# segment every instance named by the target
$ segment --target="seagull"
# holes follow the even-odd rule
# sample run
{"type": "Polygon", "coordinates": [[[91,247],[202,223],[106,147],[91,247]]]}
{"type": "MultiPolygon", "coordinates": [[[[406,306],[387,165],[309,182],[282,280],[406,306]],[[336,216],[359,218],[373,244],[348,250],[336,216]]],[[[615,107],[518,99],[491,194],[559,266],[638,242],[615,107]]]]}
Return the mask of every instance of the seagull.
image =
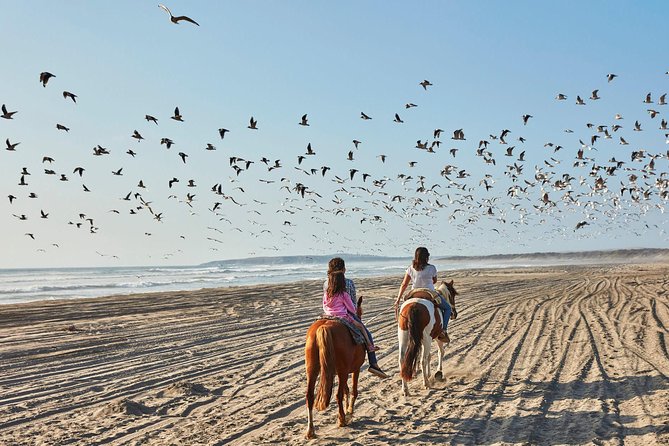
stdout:
{"type": "Polygon", "coordinates": [[[433,85],[430,81],[426,80],[424,80],[418,84],[424,88],[424,90],[427,90],[427,87],[433,85]]]}
{"type": "Polygon", "coordinates": [[[224,139],[226,131],[227,132],[229,132],[229,130],[224,128],[219,128],[218,131],[221,139],[224,139]]]}
{"type": "Polygon", "coordinates": [[[173,16],[170,10],[165,6],[161,4],[157,5],[162,9],[166,11],[170,16],[171,23],[178,24],[180,20],[181,21],[184,20],[199,26],[197,22],[190,18],[186,16],[173,16]]]}
{"type": "Polygon", "coordinates": [[[75,104],[76,102],[77,95],[67,91],[63,91],[63,96],[65,99],[70,98],[75,104]]]}
{"type": "Polygon", "coordinates": [[[363,112],[361,112],[361,119],[366,120],[368,120],[373,119],[371,117],[367,115],[363,112]]]}
{"type": "Polygon", "coordinates": [[[13,116],[18,111],[9,112],[7,109],[5,104],[3,104],[1,108],[2,110],[2,115],[0,115],[0,117],[4,118],[5,119],[13,119],[12,115],[13,116]]]}
{"type": "Polygon", "coordinates": [[[556,97],[557,100],[566,100],[567,98],[567,96],[565,94],[559,93],[556,97]]]}
{"type": "Polygon", "coordinates": [[[596,100],[601,99],[598,95],[598,89],[594,90],[593,89],[590,99],[592,100],[596,100]]]}
{"type": "Polygon", "coordinates": [[[576,105],[585,105],[585,103],[581,97],[579,96],[577,96],[576,103],[576,105]]]}
{"type": "Polygon", "coordinates": [[[615,74],[607,74],[607,81],[610,82],[616,77],[618,76],[615,74]]]}
{"type": "Polygon", "coordinates": [[[405,106],[406,109],[413,108],[413,107],[417,107],[417,105],[412,103],[406,103],[405,106]]]}
{"type": "Polygon", "coordinates": [[[180,116],[179,108],[177,106],[174,111],[174,116],[171,117],[171,119],[173,119],[177,121],[183,122],[183,118],[181,114],[180,116]]]}
{"type": "Polygon", "coordinates": [[[301,118],[301,122],[298,124],[304,126],[309,126],[307,118],[307,114],[304,114],[301,118]]]}
{"type": "Polygon", "coordinates": [[[47,84],[50,79],[51,78],[56,76],[51,73],[47,72],[41,72],[40,75],[39,79],[45,88],[47,84]]]}
{"type": "Polygon", "coordinates": [[[404,122],[397,113],[395,113],[394,120],[394,122],[398,123],[402,123],[404,122]]]}
{"type": "Polygon", "coordinates": [[[144,139],[140,133],[136,130],[134,130],[132,137],[138,140],[139,143],[142,139],[144,139]]]}
{"type": "Polygon", "coordinates": [[[183,152],[179,152],[178,154],[181,158],[184,164],[185,162],[186,164],[186,158],[189,156],[183,152]]]}
{"type": "Polygon", "coordinates": [[[158,120],[154,116],[146,114],[145,117],[145,118],[147,121],[148,122],[154,122],[157,126],[158,124],[158,120]]]}
{"type": "Polygon", "coordinates": [[[253,129],[257,130],[257,120],[254,119],[252,115],[249,122],[249,126],[246,128],[253,129]]]}
{"type": "Polygon", "coordinates": [[[8,138],[6,140],[6,146],[7,144],[6,150],[10,151],[14,151],[16,150],[16,146],[20,144],[20,142],[15,143],[11,144],[8,138]]]}
{"type": "Polygon", "coordinates": [[[64,131],[69,132],[70,129],[69,128],[65,126],[60,124],[56,124],[56,128],[59,130],[63,130],[64,131]]]}
{"type": "Polygon", "coordinates": [[[531,119],[533,116],[528,114],[526,114],[522,116],[523,124],[526,125],[530,117],[531,119]]]}

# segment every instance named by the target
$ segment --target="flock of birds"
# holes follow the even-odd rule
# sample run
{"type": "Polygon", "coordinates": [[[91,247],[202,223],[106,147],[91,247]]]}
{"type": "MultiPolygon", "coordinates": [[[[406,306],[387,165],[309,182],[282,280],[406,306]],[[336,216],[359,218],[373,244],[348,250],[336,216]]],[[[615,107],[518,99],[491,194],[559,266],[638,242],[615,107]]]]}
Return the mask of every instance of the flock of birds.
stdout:
{"type": "MultiPolygon", "coordinates": [[[[311,236],[311,244],[326,253],[342,251],[384,254],[389,247],[405,246],[408,253],[419,244],[432,246],[435,251],[456,253],[457,244],[479,238],[522,242],[526,226],[548,224],[552,231],[545,239],[576,237],[600,237],[623,228],[636,235],[653,230],[665,235],[665,228],[646,222],[648,214],[663,213],[669,200],[669,178],[666,169],[669,152],[666,148],[647,149],[635,146],[634,135],[640,132],[656,132],[669,145],[669,129],[662,113],[667,94],[648,93],[639,99],[646,112],[631,119],[612,112],[610,122],[585,122],[582,128],[560,130],[567,136],[530,144],[519,129],[502,128],[484,137],[471,138],[463,128],[433,130],[429,138],[418,139],[410,150],[375,154],[377,167],[357,163],[357,156],[365,150],[365,143],[354,136],[341,157],[351,163],[349,168],[337,168],[320,162],[315,143],[307,142],[304,149],[278,159],[268,155],[252,159],[247,154],[224,153],[229,169],[228,177],[203,186],[200,178],[185,178],[177,171],[164,174],[164,184],[147,185],[143,178],[128,178],[124,192],[112,197],[95,196],[95,202],[109,202],[108,214],[144,216],[143,235],[150,238],[157,227],[173,221],[174,207],[165,204],[173,200],[178,211],[189,216],[208,215],[203,224],[179,229],[181,239],[202,237],[214,252],[225,248],[226,241],[232,237],[259,241],[261,248],[242,254],[257,255],[281,251],[311,236]],[[386,161],[392,157],[403,157],[411,153],[402,172],[388,173],[386,161]],[[366,244],[370,234],[386,234],[384,244],[366,244]],[[397,233],[388,229],[396,224],[405,229],[405,240],[397,241],[397,233]],[[339,218],[345,222],[344,229],[331,229],[339,218]],[[430,157],[427,162],[417,161],[418,152],[430,157]],[[232,214],[246,216],[233,222],[232,214]],[[483,163],[472,170],[471,162],[483,163]]],[[[52,175],[61,182],[79,181],[81,198],[96,193],[96,177],[88,178],[86,162],[64,171],[52,154],[41,153],[41,164],[23,167],[17,172],[4,174],[18,179],[6,196],[12,211],[8,217],[23,221],[54,218],[53,203],[39,202],[40,191],[31,190],[30,175],[52,175]]],[[[121,154],[101,144],[94,146],[89,157],[105,157],[126,163],[142,162],[138,144],[150,142],[168,151],[181,145],[167,136],[148,137],[163,127],[162,118],[146,113],[143,125],[127,131],[130,147],[121,154]]],[[[108,215],[92,215],[83,210],[73,215],[59,215],[63,223],[87,235],[102,232],[108,215]]],[[[33,247],[37,253],[61,247],[53,235],[44,240],[36,230],[16,234],[41,245],[33,247]]],[[[262,132],[260,121],[251,115],[246,129],[220,127],[212,131],[223,145],[229,133],[243,131],[262,132]]],[[[591,101],[605,100],[595,88],[588,98],[560,93],[553,99],[584,107],[591,101]]],[[[0,133],[22,114],[12,104],[2,104],[0,133]]],[[[405,102],[403,115],[395,112],[393,122],[401,125],[420,104],[405,102]]],[[[39,75],[39,84],[52,89],[59,78],[46,70],[39,75]]],[[[199,24],[187,16],[174,16],[166,6],[158,5],[170,15],[171,22],[199,24]]],[[[177,105],[168,120],[185,126],[187,121],[177,105]]],[[[528,113],[518,117],[517,126],[523,129],[533,124],[534,116],[528,113]]],[[[6,152],[21,153],[20,141],[6,138],[6,152]]],[[[312,126],[308,112],[295,118],[296,128],[312,126]]],[[[188,164],[193,153],[177,149],[178,165],[188,164]]],[[[62,98],[77,107],[77,94],[62,90],[62,98]]],[[[433,83],[425,79],[416,86],[429,96],[433,83]]],[[[99,251],[92,241],[88,246],[99,255],[119,259],[116,253],[99,251]]],[[[109,167],[109,175],[127,177],[123,167],[109,167]]],[[[200,150],[211,153],[219,150],[213,142],[206,142],[200,150]]],[[[167,259],[181,252],[177,246],[159,255],[167,259]]],[[[376,117],[361,111],[359,118],[368,122],[376,117]]],[[[71,128],[56,122],[56,130],[69,133],[71,128]]],[[[607,74],[606,82],[615,85],[617,74],[607,74]]]]}

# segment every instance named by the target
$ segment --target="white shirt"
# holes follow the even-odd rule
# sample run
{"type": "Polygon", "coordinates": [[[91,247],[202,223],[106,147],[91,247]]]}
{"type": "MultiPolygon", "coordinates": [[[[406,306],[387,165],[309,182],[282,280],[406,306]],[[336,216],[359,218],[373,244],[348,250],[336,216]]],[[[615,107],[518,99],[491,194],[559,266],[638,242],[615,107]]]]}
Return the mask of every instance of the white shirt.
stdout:
{"type": "Polygon", "coordinates": [[[412,289],[419,288],[427,288],[432,290],[436,289],[434,287],[433,278],[437,276],[437,271],[435,265],[427,264],[422,271],[417,271],[413,268],[413,264],[409,266],[406,272],[410,277],[412,282],[412,289]]]}

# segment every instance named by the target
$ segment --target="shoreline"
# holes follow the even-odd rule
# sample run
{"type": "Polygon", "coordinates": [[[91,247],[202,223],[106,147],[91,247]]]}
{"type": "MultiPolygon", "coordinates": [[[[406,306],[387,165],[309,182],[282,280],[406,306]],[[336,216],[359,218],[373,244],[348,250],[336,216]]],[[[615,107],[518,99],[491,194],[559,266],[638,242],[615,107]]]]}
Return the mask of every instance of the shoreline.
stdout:
{"type": "MultiPolygon", "coordinates": [[[[398,374],[396,327],[391,307],[402,277],[393,275],[354,279],[359,295],[365,296],[363,321],[378,316],[368,325],[381,349],[378,363],[392,378],[380,381],[363,369],[353,422],[349,427],[336,427],[336,403],[315,414],[316,446],[355,442],[362,444],[396,444],[403,440],[418,444],[564,444],[621,443],[643,446],[669,442],[669,354],[666,348],[669,306],[669,264],[649,264],[440,271],[439,279],[455,279],[460,317],[450,323],[451,345],[446,349],[444,381],[432,381],[432,390],[424,390],[420,379],[408,383],[414,397],[401,398],[398,374]]],[[[0,313],[0,443],[15,445],[99,444],[138,445],[201,444],[211,445],[304,444],[304,334],[320,312],[321,279],[276,285],[228,287],[185,292],[165,292],[3,305],[0,313]]]]}

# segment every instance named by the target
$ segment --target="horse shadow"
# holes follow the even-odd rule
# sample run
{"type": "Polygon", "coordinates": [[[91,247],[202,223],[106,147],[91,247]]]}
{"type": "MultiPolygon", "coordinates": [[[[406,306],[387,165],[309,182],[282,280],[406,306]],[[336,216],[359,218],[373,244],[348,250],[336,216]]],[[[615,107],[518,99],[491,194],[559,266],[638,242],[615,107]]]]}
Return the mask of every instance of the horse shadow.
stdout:
{"type": "Polygon", "coordinates": [[[629,415],[620,407],[636,398],[645,397],[663,397],[657,393],[669,390],[669,379],[662,376],[629,376],[616,379],[592,382],[574,381],[565,383],[551,382],[520,381],[509,384],[491,382],[498,390],[489,391],[475,390],[469,393],[458,384],[449,388],[448,375],[444,381],[433,381],[431,389],[413,389],[412,398],[404,400],[404,407],[411,406],[405,411],[412,414],[411,407],[437,400],[430,411],[430,417],[384,424],[373,419],[358,419],[353,428],[377,430],[379,438],[397,438],[414,443],[483,445],[488,444],[574,445],[585,444],[623,443],[626,437],[650,439],[651,443],[669,444],[669,406],[662,404],[663,411],[656,412],[656,407],[648,413],[629,415]],[[475,416],[458,416],[446,410],[459,400],[459,406],[480,406],[475,416]],[[541,402],[530,407],[522,407],[524,401],[541,402]],[[502,415],[511,408],[514,414],[502,415]],[[584,410],[574,409],[580,406],[590,408],[584,410]],[[591,410],[595,404],[600,410],[591,410]],[[556,409],[568,405],[568,409],[556,409]],[[454,394],[448,395],[450,389],[454,394]]]}

